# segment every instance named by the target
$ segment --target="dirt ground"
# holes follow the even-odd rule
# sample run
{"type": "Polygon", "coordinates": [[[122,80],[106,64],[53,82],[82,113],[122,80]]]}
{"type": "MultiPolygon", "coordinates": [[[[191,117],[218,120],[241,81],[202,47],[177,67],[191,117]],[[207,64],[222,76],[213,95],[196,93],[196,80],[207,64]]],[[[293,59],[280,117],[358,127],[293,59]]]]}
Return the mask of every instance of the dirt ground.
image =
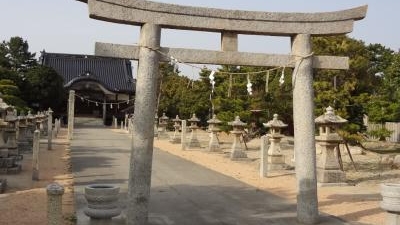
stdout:
{"type": "Polygon", "coordinates": [[[46,186],[52,182],[56,182],[64,186],[65,190],[63,197],[63,209],[64,225],[72,225],[76,219],[74,215],[73,196],[73,179],[70,169],[70,158],[68,145],[66,141],[66,130],[62,129],[57,138],[53,140],[53,150],[47,151],[47,140],[41,139],[39,161],[40,165],[39,172],[39,177],[40,181],[32,181],[32,154],[24,154],[22,162],[22,173],[15,175],[0,175],[0,178],[6,178],[8,186],[5,193],[0,195],[0,225],[42,225],[47,224],[47,203],[46,186]]]}
{"type": "MultiPolygon", "coordinates": [[[[319,211],[330,214],[352,223],[380,225],[384,224],[385,216],[385,212],[378,206],[381,199],[379,183],[390,182],[400,183],[400,175],[399,170],[392,169],[390,165],[382,164],[381,161],[383,156],[372,152],[363,152],[363,154],[352,154],[357,168],[356,172],[354,168],[349,156],[342,149],[343,155],[342,157],[347,180],[348,186],[318,187],[319,211]]],[[[260,157],[259,155],[260,139],[254,139],[247,144],[248,148],[246,152],[250,160],[238,161],[230,161],[229,154],[232,137],[221,133],[220,138],[222,151],[218,153],[211,153],[206,151],[207,141],[207,133],[200,133],[199,138],[202,145],[202,149],[197,149],[182,151],[179,144],[172,144],[165,140],[159,140],[155,141],[155,146],[170,153],[194,162],[226,175],[237,179],[261,190],[269,192],[290,200],[296,202],[296,180],[294,170],[287,170],[276,172],[271,172],[267,178],[260,178],[259,173],[259,167],[260,157]]],[[[293,147],[284,140],[282,144],[282,149],[283,153],[290,163],[293,153],[293,147]]]]}
{"type": "MultiPolygon", "coordinates": [[[[63,185],[66,191],[63,197],[63,207],[64,225],[70,225],[75,224],[76,218],[74,214],[73,195],[73,179],[70,169],[70,157],[69,146],[66,140],[66,130],[62,129],[60,135],[54,141],[53,150],[47,151],[47,141],[42,139],[40,159],[40,181],[31,181],[32,169],[31,154],[25,154],[23,161],[23,171],[17,175],[0,175],[1,178],[8,178],[8,188],[5,194],[0,194],[0,225],[41,225],[46,224],[47,197],[45,187],[52,182],[57,182],[63,185]]],[[[319,211],[339,217],[349,222],[354,223],[379,225],[384,224],[384,211],[380,209],[379,204],[381,197],[379,193],[379,184],[385,182],[400,182],[400,174],[398,170],[394,170],[389,166],[381,163],[382,155],[370,152],[353,155],[358,171],[355,171],[347,155],[343,155],[344,167],[349,185],[338,187],[318,187],[319,211]]],[[[194,162],[253,186],[261,190],[270,192],[295,202],[296,196],[296,182],[294,169],[270,173],[267,178],[259,178],[259,139],[255,139],[248,143],[247,154],[250,160],[238,161],[232,161],[228,158],[232,137],[222,134],[220,138],[222,151],[218,153],[210,153],[205,150],[207,133],[198,134],[204,148],[184,151],[180,150],[180,145],[172,144],[165,140],[155,140],[155,146],[170,153],[194,162]]],[[[289,162],[293,151],[288,141],[282,141],[282,149],[289,162]]]]}

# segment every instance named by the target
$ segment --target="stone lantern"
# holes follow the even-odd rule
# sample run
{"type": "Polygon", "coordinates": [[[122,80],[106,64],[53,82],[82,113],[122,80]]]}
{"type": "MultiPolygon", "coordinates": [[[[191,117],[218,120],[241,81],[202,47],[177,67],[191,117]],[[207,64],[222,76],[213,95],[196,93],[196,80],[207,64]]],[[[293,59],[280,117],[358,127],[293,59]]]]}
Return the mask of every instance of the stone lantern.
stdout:
{"type": "Polygon", "coordinates": [[[4,139],[4,132],[7,127],[8,127],[8,123],[3,120],[5,119],[1,118],[0,119],[0,158],[7,158],[8,156],[8,149],[6,143],[4,139]]]}
{"type": "Polygon", "coordinates": [[[2,119],[4,120],[6,116],[6,111],[10,108],[12,107],[8,105],[8,104],[4,102],[2,98],[0,98],[0,114],[2,119]]]}
{"type": "Polygon", "coordinates": [[[264,127],[265,127],[269,128],[269,132],[266,136],[269,138],[270,144],[268,151],[268,167],[267,165],[268,170],[278,170],[283,169],[287,166],[285,164],[285,160],[284,156],[281,151],[280,145],[281,139],[285,136],[281,134],[281,130],[287,127],[288,125],[284,123],[280,120],[278,118],[278,114],[274,114],[272,120],[267,123],[263,123],[264,127]]]}
{"type": "Polygon", "coordinates": [[[18,145],[19,151],[24,152],[28,152],[32,150],[32,145],[29,145],[28,139],[27,137],[28,129],[27,122],[27,118],[22,111],[19,117],[18,115],[19,124],[18,122],[19,130],[18,141],[18,145]]]}
{"type": "Polygon", "coordinates": [[[36,112],[38,113],[33,117],[35,117],[34,121],[35,125],[35,129],[33,130],[38,130],[40,131],[41,118],[40,117],[40,112],[36,112]]]}
{"type": "Polygon", "coordinates": [[[247,158],[247,154],[244,151],[240,141],[240,136],[242,136],[244,131],[244,128],[247,124],[241,121],[239,116],[236,116],[234,121],[228,123],[228,125],[232,126],[233,128],[234,129],[230,132],[234,135],[234,140],[232,145],[230,158],[233,159],[243,158],[247,158]]]}
{"type": "Polygon", "coordinates": [[[181,120],[177,114],[176,117],[176,118],[172,120],[174,123],[173,128],[174,126],[174,132],[173,136],[170,141],[172,143],[177,143],[177,144],[181,143],[181,137],[179,133],[179,130],[181,126],[181,124],[180,126],[181,120]]]}
{"type": "Polygon", "coordinates": [[[154,137],[158,137],[158,116],[156,112],[154,119],[154,137]]]}
{"type": "Polygon", "coordinates": [[[26,116],[27,122],[27,130],[26,135],[28,142],[30,146],[33,146],[33,132],[35,131],[36,127],[36,121],[35,123],[36,117],[31,114],[31,111],[28,111],[28,115],[26,116]]]}
{"type": "Polygon", "coordinates": [[[1,117],[0,120],[0,174],[13,173],[19,173],[21,170],[21,165],[16,162],[22,160],[22,155],[18,155],[18,147],[15,138],[15,131],[16,133],[15,124],[17,118],[12,116],[15,114],[11,107],[7,107],[6,114],[5,118],[11,121],[11,126],[9,122],[5,122],[1,117]],[[6,144],[3,138],[5,136],[6,136],[7,142],[6,144]],[[4,136],[4,131],[8,134],[4,136]]]}
{"type": "Polygon", "coordinates": [[[167,128],[169,117],[165,116],[165,111],[162,116],[159,119],[158,135],[158,139],[169,139],[169,135],[167,133],[167,128]]]}
{"type": "Polygon", "coordinates": [[[342,139],[337,132],[338,127],[348,121],[339,116],[335,115],[333,108],[329,106],[326,110],[326,113],[322,115],[315,119],[315,123],[319,128],[319,136],[316,137],[316,141],[320,146],[322,153],[320,158],[317,164],[317,181],[321,184],[335,184],[340,185],[345,182],[345,173],[340,170],[338,159],[336,156],[335,151],[342,139]]]}
{"type": "MultiPolygon", "coordinates": [[[[7,112],[11,106],[4,102],[2,98],[0,98],[0,117],[1,121],[0,130],[0,151],[6,152],[6,155],[8,155],[8,149],[5,143],[7,139],[7,138],[4,133],[6,129],[8,126],[8,124],[5,120],[7,112]]],[[[1,152],[0,155],[1,157],[1,152]]]]}
{"type": "Polygon", "coordinates": [[[189,141],[187,145],[188,148],[198,148],[200,147],[200,143],[197,137],[197,130],[199,129],[198,124],[200,121],[196,116],[196,114],[193,114],[191,118],[187,121],[190,122],[190,126],[189,127],[191,130],[192,131],[191,134],[189,141]]]}
{"type": "Polygon", "coordinates": [[[209,126],[208,130],[211,134],[208,149],[211,152],[215,152],[220,150],[219,140],[218,139],[217,134],[220,130],[221,129],[217,126],[223,122],[218,119],[217,118],[215,114],[214,114],[212,118],[206,122],[210,125],[209,126]]]}
{"type": "Polygon", "coordinates": [[[18,156],[19,154],[17,142],[16,138],[17,126],[18,117],[16,115],[17,112],[11,107],[6,110],[6,113],[5,120],[8,124],[5,130],[6,135],[5,135],[7,142],[6,144],[8,148],[9,154],[10,155],[14,156],[18,156]]]}
{"type": "Polygon", "coordinates": [[[36,116],[37,120],[36,118],[37,129],[41,130],[40,131],[40,135],[42,136],[45,136],[47,132],[47,130],[45,134],[44,123],[45,125],[45,119],[46,115],[43,112],[39,111],[36,116]]]}

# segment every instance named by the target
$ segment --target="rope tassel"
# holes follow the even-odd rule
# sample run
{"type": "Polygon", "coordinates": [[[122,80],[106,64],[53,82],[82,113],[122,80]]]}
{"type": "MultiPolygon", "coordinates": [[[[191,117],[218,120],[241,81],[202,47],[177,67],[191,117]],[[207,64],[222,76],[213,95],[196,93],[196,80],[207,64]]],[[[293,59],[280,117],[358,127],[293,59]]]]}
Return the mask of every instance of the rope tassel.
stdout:
{"type": "Polygon", "coordinates": [[[266,77],[266,81],[264,82],[266,82],[265,87],[265,93],[268,93],[269,91],[269,80],[270,72],[268,69],[266,77]]]}
{"type": "Polygon", "coordinates": [[[282,86],[284,84],[285,80],[285,75],[284,70],[285,72],[285,66],[282,70],[281,75],[279,81],[280,86],[282,86]]]}

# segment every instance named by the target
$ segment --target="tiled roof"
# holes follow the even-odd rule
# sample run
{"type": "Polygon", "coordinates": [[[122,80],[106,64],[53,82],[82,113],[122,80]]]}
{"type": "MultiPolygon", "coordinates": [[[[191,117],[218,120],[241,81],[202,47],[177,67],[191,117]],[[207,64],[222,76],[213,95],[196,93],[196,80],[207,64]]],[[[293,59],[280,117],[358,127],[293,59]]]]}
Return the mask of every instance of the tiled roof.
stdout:
{"type": "Polygon", "coordinates": [[[101,57],[89,55],[62,54],[58,53],[48,53],[43,51],[39,60],[41,64],[51,67],[56,70],[58,74],[64,78],[64,86],[68,87],[76,81],[87,78],[90,80],[95,80],[102,84],[107,89],[112,92],[123,93],[134,93],[136,80],[132,76],[131,62],[129,60],[123,59],[105,57],[101,57]]]}

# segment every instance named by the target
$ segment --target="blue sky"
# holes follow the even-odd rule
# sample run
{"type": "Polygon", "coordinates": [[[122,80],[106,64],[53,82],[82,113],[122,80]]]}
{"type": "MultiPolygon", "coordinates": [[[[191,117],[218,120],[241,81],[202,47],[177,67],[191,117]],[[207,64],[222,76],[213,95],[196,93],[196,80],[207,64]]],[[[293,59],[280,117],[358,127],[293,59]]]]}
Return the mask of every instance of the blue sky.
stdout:
{"type": "MultiPolygon", "coordinates": [[[[138,42],[139,28],[135,26],[121,25],[98,21],[89,18],[86,4],[73,0],[1,0],[0,5],[0,40],[7,40],[13,36],[21,36],[29,42],[31,52],[38,52],[44,49],[48,52],[83,54],[93,54],[95,41],[125,44],[133,44],[138,42]]],[[[350,36],[368,43],[380,43],[394,50],[400,50],[400,32],[397,26],[400,21],[400,1],[388,0],[353,0],[349,1],[343,0],[330,1],[316,0],[244,0],[157,0],[163,2],[187,5],[231,9],[255,10],[261,11],[296,12],[319,12],[340,10],[368,4],[369,6],[366,18],[355,23],[354,30],[350,36]]],[[[217,50],[219,49],[219,34],[212,33],[163,30],[161,46],[170,47],[182,47],[217,50]]],[[[279,37],[247,36],[239,36],[239,50],[250,52],[283,53],[289,53],[289,39],[279,37]]],[[[185,69],[186,73],[197,73],[196,71],[192,72],[185,69]]]]}

